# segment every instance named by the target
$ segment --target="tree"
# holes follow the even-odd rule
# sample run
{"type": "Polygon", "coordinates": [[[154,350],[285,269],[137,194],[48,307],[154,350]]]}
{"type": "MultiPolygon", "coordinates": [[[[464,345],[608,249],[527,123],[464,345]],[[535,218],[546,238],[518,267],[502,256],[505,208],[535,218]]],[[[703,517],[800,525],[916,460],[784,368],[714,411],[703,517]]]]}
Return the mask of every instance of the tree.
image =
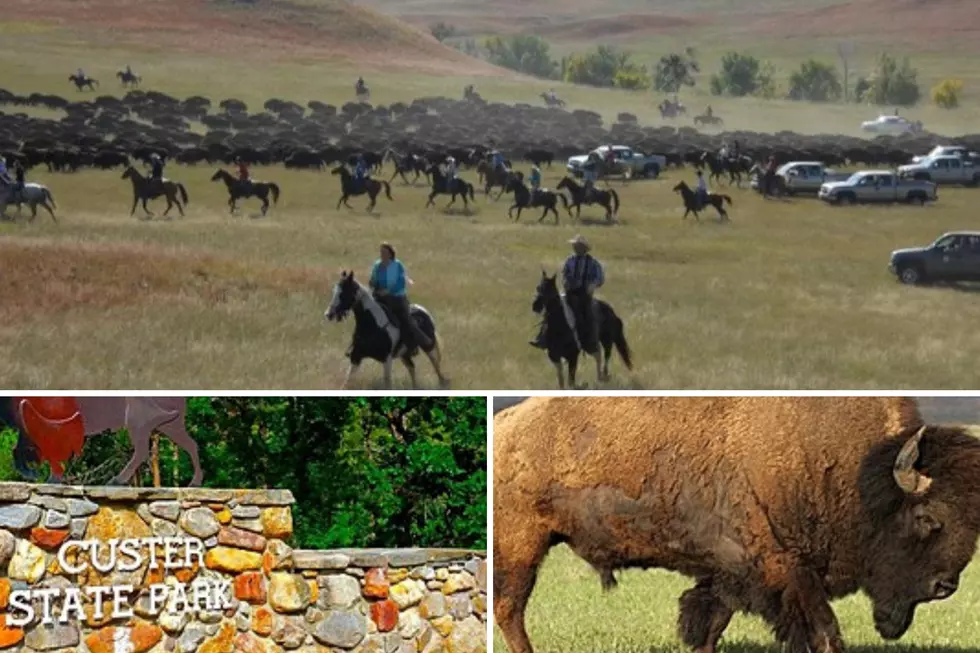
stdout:
{"type": "Polygon", "coordinates": [[[788,98],[794,100],[805,100],[822,102],[839,100],[844,92],[837,70],[834,66],[815,60],[811,59],[802,63],[800,68],[790,76],[788,98]]]}
{"type": "Polygon", "coordinates": [[[448,39],[454,37],[457,33],[456,28],[452,25],[446,23],[442,21],[433,24],[430,28],[430,32],[438,41],[443,42],[448,39]]]}
{"type": "Polygon", "coordinates": [[[557,75],[559,65],[551,56],[548,42],[537,36],[514,35],[506,38],[499,37],[493,37],[486,39],[484,46],[488,52],[488,60],[493,64],[530,75],[550,79],[554,79],[557,75]]]}
{"type": "Polygon", "coordinates": [[[774,93],[774,85],[771,67],[751,55],[735,52],[729,52],[722,57],[720,72],[712,76],[710,82],[710,89],[713,95],[728,95],[739,97],[750,95],[757,95],[769,97],[774,93]]]}
{"type": "Polygon", "coordinates": [[[945,79],[931,89],[931,97],[934,104],[938,107],[946,109],[952,109],[959,106],[959,100],[963,87],[963,82],[957,79],[945,79]]]}
{"type": "Polygon", "coordinates": [[[884,52],[879,58],[873,77],[869,81],[869,86],[862,97],[863,101],[878,105],[887,105],[910,106],[916,104],[920,98],[920,89],[917,79],[917,70],[912,67],[907,57],[900,61],[884,52]]]}
{"type": "Polygon", "coordinates": [[[630,53],[619,51],[610,46],[600,44],[594,52],[571,55],[563,64],[565,82],[604,87],[618,86],[617,81],[625,88],[642,88],[648,83],[645,78],[642,83],[637,79],[638,75],[648,79],[648,74],[645,67],[632,61],[630,53]]]}
{"type": "Polygon", "coordinates": [[[694,74],[700,72],[700,67],[695,58],[693,49],[687,48],[684,54],[673,53],[663,56],[656,65],[653,76],[653,86],[655,90],[666,93],[677,93],[683,85],[693,87],[695,83],[694,74]]]}
{"type": "Polygon", "coordinates": [[[843,68],[843,98],[846,103],[850,100],[850,61],[854,48],[853,43],[848,41],[838,43],[837,48],[837,53],[843,68]]]}

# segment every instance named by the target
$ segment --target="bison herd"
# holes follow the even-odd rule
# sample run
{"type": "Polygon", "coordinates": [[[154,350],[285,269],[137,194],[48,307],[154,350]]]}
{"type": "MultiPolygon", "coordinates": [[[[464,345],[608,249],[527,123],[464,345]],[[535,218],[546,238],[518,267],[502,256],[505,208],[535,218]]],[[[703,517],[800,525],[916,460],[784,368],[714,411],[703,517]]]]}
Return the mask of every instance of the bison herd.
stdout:
{"type": "MultiPolygon", "coordinates": [[[[18,159],[28,169],[41,165],[58,172],[121,168],[156,153],[182,165],[230,163],[237,157],[254,164],[316,170],[347,161],[355,154],[371,153],[378,163],[386,151],[422,155],[433,163],[450,154],[463,163],[474,162],[474,153],[492,145],[510,157],[548,164],[611,142],[629,145],[640,151],[666,154],[669,165],[681,166],[702,151],[715,149],[725,140],[738,140],[742,151],[760,161],[774,154],[778,160],[820,160],[830,165],[895,166],[947,139],[931,134],[878,138],[873,141],[838,135],[806,135],[790,132],[775,133],[737,132],[709,135],[690,127],[641,126],[634,115],[621,113],[609,127],[596,112],[488,102],[475,95],[462,101],[436,96],[382,106],[351,102],[338,107],[313,100],[305,106],[279,99],[269,99],[260,109],[233,98],[216,103],[201,95],[180,99],[155,91],[131,90],[121,98],[105,95],[81,102],[44,94],[18,95],[0,88],[0,151],[10,163],[18,159]],[[64,112],[60,118],[40,118],[18,110],[24,108],[43,108],[64,112]]],[[[980,134],[955,139],[960,143],[980,149],[980,134]]]]}

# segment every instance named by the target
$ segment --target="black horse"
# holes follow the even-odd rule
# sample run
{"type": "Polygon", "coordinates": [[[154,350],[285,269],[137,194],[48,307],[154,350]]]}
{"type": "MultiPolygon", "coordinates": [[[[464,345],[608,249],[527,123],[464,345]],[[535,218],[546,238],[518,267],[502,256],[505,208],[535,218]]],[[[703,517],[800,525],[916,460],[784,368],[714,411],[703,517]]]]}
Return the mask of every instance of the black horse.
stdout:
{"type": "Polygon", "coordinates": [[[709,151],[704,151],[701,155],[698,168],[707,166],[710,171],[710,180],[720,180],[724,175],[728,175],[728,184],[735,183],[740,186],[742,179],[742,175],[749,175],[754,163],[751,157],[743,155],[727,158],[723,158],[709,151]]]}
{"type": "Polygon", "coordinates": [[[390,150],[386,153],[386,159],[392,161],[395,167],[395,171],[389,180],[389,183],[394,181],[395,177],[400,176],[406,184],[414,185],[422,174],[428,178],[427,169],[428,164],[425,158],[416,154],[408,153],[402,155],[390,150]],[[410,183],[406,175],[414,172],[414,179],[410,183]]]}
{"type": "MultiPolygon", "coordinates": [[[[348,353],[350,364],[344,384],[345,389],[363,360],[367,359],[376,360],[383,364],[385,387],[391,389],[391,367],[396,358],[400,359],[409,371],[413,388],[417,387],[416,371],[413,359],[419,352],[419,346],[408,350],[401,342],[401,327],[393,321],[391,313],[373,297],[371,291],[355,280],[353,271],[344,271],[334,288],[332,300],[324,315],[327,320],[341,322],[351,310],[356,320],[352,343],[348,353]]],[[[410,308],[410,315],[422,333],[427,336],[431,344],[424,352],[431,362],[443,388],[448,387],[448,380],[441,371],[441,352],[433,318],[423,306],[412,304],[410,308]]]]}
{"type": "Polygon", "coordinates": [[[571,197],[569,212],[571,216],[571,208],[576,208],[576,218],[580,216],[580,209],[582,205],[589,205],[598,204],[606,209],[606,219],[611,222],[620,208],[620,200],[615,190],[611,189],[603,190],[593,187],[590,195],[585,186],[579,184],[571,178],[566,176],[557,185],[558,190],[567,189],[571,197]]]}
{"type": "Polygon", "coordinates": [[[437,165],[431,165],[427,172],[432,181],[432,188],[425,207],[429,207],[434,205],[434,199],[437,195],[444,194],[451,194],[451,201],[446,205],[446,209],[455,203],[457,196],[461,196],[464,202],[464,207],[468,210],[468,201],[467,196],[475,202],[475,193],[473,185],[457,177],[451,185],[449,181],[437,165]]]}
{"type": "Polygon", "coordinates": [[[499,187],[500,191],[494,200],[499,200],[502,195],[506,190],[514,174],[506,162],[504,168],[496,167],[491,162],[484,160],[479,163],[477,168],[480,178],[483,182],[485,195],[489,195],[491,189],[495,187],[499,187]]]}
{"type": "Polygon", "coordinates": [[[339,166],[332,170],[332,175],[340,176],[341,182],[342,195],[336,206],[338,211],[342,202],[347,208],[352,208],[347,201],[349,197],[367,194],[370,200],[367,210],[372,211],[376,204],[377,197],[383,189],[388,200],[392,200],[389,183],[368,178],[363,179],[359,184],[354,180],[350,172],[343,166],[339,166]]]}
{"type": "Polygon", "coordinates": [[[544,207],[538,222],[542,222],[549,212],[554,213],[556,226],[559,222],[559,215],[556,209],[559,198],[571,217],[571,213],[565,194],[558,193],[545,189],[539,189],[532,194],[531,190],[523,183],[523,176],[519,173],[513,175],[507,186],[505,191],[514,193],[514,204],[508,209],[508,216],[518,222],[523,208],[529,208],[544,207]],[[515,208],[517,209],[517,217],[512,216],[515,208]]]}
{"type": "Polygon", "coordinates": [[[99,86],[99,82],[95,78],[84,76],[86,77],[81,77],[76,73],[69,76],[68,80],[74,84],[78,91],[82,91],[84,87],[92,91],[94,91],[97,86],[99,86]]]}
{"type": "MultiPolygon", "coordinates": [[[[559,388],[564,389],[565,383],[562,359],[568,362],[568,378],[570,386],[574,389],[578,359],[583,350],[580,345],[582,339],[573,329],[570,320],[575,321],[563,295],[559,293],[556,275],[549,277],[543,270],[531,308],[537,314],[542,314],[545,322],[545,343],[548,356],[556,370],[559,388]]],[[[600,346],[585,352],[595,358],[598,382],[610,379],[609,363],[614,345],[628,370],[632,370],[632,354],[625,336],[623,322],[608,303],[595,299],[597,341],[600,346]]]]}
{"type": "Polygon", "coordinates": [[[237,179],[225,170],[218,168],[211,178],[211,182],[223,181],[229,193],[229,205],[231,213],[235,211],[238,200],[254,197],[262,202],[261,212],[262,216],[266,216],[269,206],[269,197],[272,197],[273,203],[277,203],[280,195],[280,187],[274,182],[269,182],[252,180],[244,181],[237,179]]]}
{"type": "Polygon", "coordinates": [[[695,219],[699,221],[699,212],[707,205],[713,206],[718,212],[721,221],[728,221],[729,217],[723,206],[725,201],[730,205],[733,203],[731,197],[723,194],[709,193],[705,205],[701,204],[696,194],[684,181],[680,181],[672,190],[681,194],[686,209],[682,219],[686,219],[687,215],[693,212],[695,219]]]}

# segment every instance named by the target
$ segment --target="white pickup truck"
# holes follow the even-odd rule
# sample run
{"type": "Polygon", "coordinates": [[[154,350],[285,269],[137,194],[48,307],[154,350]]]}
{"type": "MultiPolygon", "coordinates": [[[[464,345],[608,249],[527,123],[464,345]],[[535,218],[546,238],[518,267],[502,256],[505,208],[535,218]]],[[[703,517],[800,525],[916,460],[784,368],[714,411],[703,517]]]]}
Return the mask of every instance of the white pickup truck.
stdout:
{"type": "Polygon", "coordinates": [[[854,173],[845,181],[823,183],[818,193],[818,198],[832,204],[917,202],[921,204],[938,199],[936,184],[928,181],[907,179],[902,178],[892,171],[884,170],[868,170],[854,173]]]}
{"type": "MultiPolygon", "coordinates": [[[[851,173],[837,173],[824,167],[823,163],[816,161],[792,161],[780,166],[775,173],[786,194],[791,195],[802,193],[817,193],[822,185],[827,182],[848,180],[851,173]]],[[[754,176],[751,185],[754,189],[758,189],[759,179],[754,176]]]]}
{"type": "MultiPolygon", "coordinates": [[[[666,168],[667,163],[666,156],[654,154],[645,154],[635,151],[629,147],[615,144],[612,148],[617,164],[627,166],[631,176],[639,176],[655,178],[666,168]]],[[[596,154],[604,161],[610,147],[605,145],[599,147],[590,154],[573,156],[568,159],[566,167],[569,173],[577,177],[582,175],[583,167],[591,154],[596,154]]]]}
{"type": "Polygon", "coordinates": [[[980,159],[980,154],[972,151],[966,146],[954,145],[937,145],[925,155],[915,156],[912,158],[911,163],[918,163],[926,159],[937,156],[945,156],[950,155],[959,157],[968,160],[973,160],[980,159]]]}
{"type": "Polygon", "coordinates": [[[947,154],[928,157],[917,162],[898,167],[898,174],[902,177],[934,182],[938,184],[957,184],[973,186],[980,184],[980,169],[975,166],[973,161],[954,154],[947,154]]]}

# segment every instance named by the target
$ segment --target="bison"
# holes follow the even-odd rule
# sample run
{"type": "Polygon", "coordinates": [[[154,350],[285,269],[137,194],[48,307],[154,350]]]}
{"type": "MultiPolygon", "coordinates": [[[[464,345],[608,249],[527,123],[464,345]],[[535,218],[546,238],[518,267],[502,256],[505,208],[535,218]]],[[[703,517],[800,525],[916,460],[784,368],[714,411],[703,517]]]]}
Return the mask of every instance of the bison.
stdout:
{"type": "Polygon", "coordinates": [[[712,653],[735,611],[758,614],[770,624],[777,639],[792,653],[843,651],[843,643],[830,600],[862,590],[871,598],[876,629],[886,639],[897,639],[908,631],[919,603],[949,598],[975,552],[980,523],[980,442],[960,427],[925,425],[914,401],[900,398],[757,397],[753,398],[534,398],[499,413],[494,419],[494,613],[511,653],[532,653],[523,618],[538,568],[550,547],[563,542],[595,568],[605,590],[615,586],[614,570],[629,568],[662,568],[681,572],[697,582],[680,597],[679,636],[700,653],[712,653]]]}

